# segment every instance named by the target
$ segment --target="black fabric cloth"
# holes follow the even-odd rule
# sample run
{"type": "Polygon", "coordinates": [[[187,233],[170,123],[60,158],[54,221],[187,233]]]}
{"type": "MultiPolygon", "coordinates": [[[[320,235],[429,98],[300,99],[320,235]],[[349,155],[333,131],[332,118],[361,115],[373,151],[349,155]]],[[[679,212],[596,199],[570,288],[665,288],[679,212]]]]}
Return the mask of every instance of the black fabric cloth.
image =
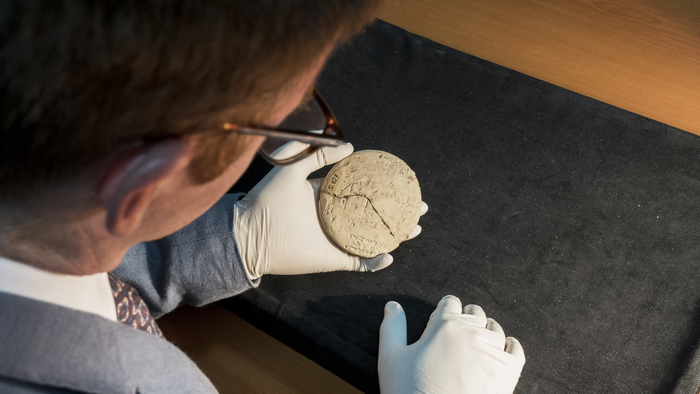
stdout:
{"type": "MultiPolygon", "coordinates": [[[[430,211],[421,219],[422,235],[393,251],[394,265],[377,273],[333,273],[286,277],[265,276],[259,287],[221,303],[365,392],[378,392],[377,371],[378,332],[385,302],[396,299],[407,310],[409,342],[417,340],[437,302],[446,294],[456,295],[465,303],[479,304],[524,346],[527,359],[516,393],[670,393],[691,363],[700,332],[700,139],[696,136],[451,49],[379,21],[349,45],[337,50],[321,77],[317,87],[331,105],[354,148],[385,150],[405,160],[416,173],[430,211]]],[[[267,168],[258,164],[237,187],[244,192],[267,168]]]]}

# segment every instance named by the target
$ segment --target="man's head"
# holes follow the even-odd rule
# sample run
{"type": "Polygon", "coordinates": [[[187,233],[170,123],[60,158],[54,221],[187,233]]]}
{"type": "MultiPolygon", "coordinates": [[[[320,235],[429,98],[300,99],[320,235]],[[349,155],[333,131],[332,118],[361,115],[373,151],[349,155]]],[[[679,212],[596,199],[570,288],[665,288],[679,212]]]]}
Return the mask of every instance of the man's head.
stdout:
{"type": "Polygon", "coordinates": [[[219,133],[224,122],[275,126],[301,102],[335,44],[359,31],[372,17],[376,0],[313,0],[185,1],[153,0],[98,2],[87,0],[0,3],[0,214],[0,253],[49,269],[73,274],[103,271],[104,266],[65,268],[36,262],[41,259],[59,261],[102,252],[78,250],[88,244],[97,249],[108,238],[121,237],[124,243],[113,250],[123,250],[135,241],[163,236],[188,223],[211,206],[244,171],[262,140],[258,137],[219,133]],[[46,250],[46,256],[27,257],[36,250],[46,250]],[[35,214],[7,214],[27,208],[35,214]],[[67,227],[76,233],[66,238],[67,227]]]}
{"type": "MultiPolygon", "coordinates": [[[[0,199],[20,196],[33,188],[67,178],[124,144],[170,136],[220,130],[224,121],[242,124],[261,123],[283,90],[329,46],[356,33],[371,18],[375,0],[285,0],[201,1],[141,0],[135,1],[47,0],[40,1],[6,2],[0,5],[0,182],[0,199]]],[[[209,155],[230,156],[204,159],[194,177],[199,183],[213,179],[236,154],[203,147],[209,155]]],[[[210,144],[218,148],[225,137],[210,144]]]]}

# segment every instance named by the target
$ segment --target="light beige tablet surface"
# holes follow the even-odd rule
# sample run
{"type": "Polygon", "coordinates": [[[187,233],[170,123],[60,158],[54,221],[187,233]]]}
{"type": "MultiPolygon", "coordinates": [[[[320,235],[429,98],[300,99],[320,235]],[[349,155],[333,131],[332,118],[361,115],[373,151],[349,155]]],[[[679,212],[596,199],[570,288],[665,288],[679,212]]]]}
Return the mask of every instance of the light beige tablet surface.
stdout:
{"type": "Polygon", "coordinates": [[[339,247],[352,254],[364,257],[371,257],[394,250],[402,241],[406,240],[419,222],[421,199],[420,188],[414,172],[399,158],[386,152],[374,150],[357,151],[336,164],[327,175],[322,186],[319,202],[320,220],[326,232],[339,247]]]}

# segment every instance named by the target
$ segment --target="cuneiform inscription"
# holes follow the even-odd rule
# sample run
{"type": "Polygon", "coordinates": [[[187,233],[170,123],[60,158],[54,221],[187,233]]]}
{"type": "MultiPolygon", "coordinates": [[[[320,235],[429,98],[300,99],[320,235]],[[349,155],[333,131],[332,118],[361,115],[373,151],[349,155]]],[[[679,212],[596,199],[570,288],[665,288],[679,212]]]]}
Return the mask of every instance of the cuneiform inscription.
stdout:
{"type": "Polygon", "coordinates": [[[358,255],[363,255],[372,254],[376,250],[386,249],[387,245],[355,234],[351,234],[349,238],[350,238],[351,242],[345,245],[345,249],[358,255]]]}

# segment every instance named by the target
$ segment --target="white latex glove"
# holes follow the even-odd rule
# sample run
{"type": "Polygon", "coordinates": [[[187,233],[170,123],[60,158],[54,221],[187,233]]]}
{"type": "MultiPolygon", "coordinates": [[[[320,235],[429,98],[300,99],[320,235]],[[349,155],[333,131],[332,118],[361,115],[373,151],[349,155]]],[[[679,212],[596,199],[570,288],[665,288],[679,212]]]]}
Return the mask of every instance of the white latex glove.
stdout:
{"type": "Polygon", "coordinates": [[[385,316],[380,329],[379,359],[378,368],[381,394],[441,393],[480,394],[511,394],[515,388],[525,361],[523,349],[517,339],[506,337],[500,325],[494,319],[487,319],[483,309],[476,305],[468,305],[463,308],[459,299],[453,296],[447,296],[442,299],[433,313],[421,338],[414,344],[407,346],[406,337],[406,319],[404,311],[398,303],[391,301],[385,305],[385,316]]]}
{"type": "MultiPolygon", "coordinates": [[[[268,174],[241,200],[234,207],[235,218],[234,229],[241,253],[251,279],[256,279],[266,274],[289,275],[343,270],[350,271],[376,271],[387,267],[394,261],[390,254],[382,254],[368,260],[348,254],[335,246],[322,230],[317,211],[319,191],[324,179],[306,180],[310,173],[344,158],[352,153],[354,148],[351,144],[346,143],[336,147],[327,147],[294,164],[283,167],[276,167],[268,174]]],[[[300,143],[292,142],[281,149],[298,149],[300,143]]],[[[409,238],[417,236],[422,229],[418,225],[409,238]]],[[[421,215],[427,211],[427,205],[422,203],[421,215]]]]}

